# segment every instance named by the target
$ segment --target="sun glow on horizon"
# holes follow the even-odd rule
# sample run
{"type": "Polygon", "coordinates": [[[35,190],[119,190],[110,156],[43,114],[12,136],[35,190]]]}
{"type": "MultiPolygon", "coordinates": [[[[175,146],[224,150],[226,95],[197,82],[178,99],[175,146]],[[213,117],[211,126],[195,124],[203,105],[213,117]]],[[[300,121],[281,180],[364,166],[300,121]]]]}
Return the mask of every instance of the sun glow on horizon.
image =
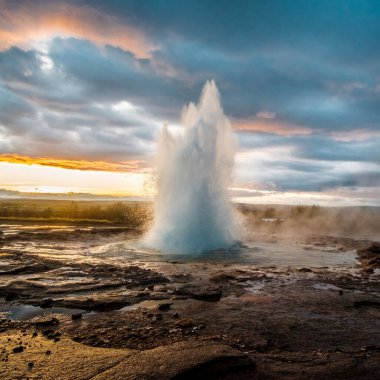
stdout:
{"type": "Polygon", "coordinates": [[[96,195],[135,196],[143,196],[147,173],[123,172],[114,172],[70,169],[51,166],[44,166],[36,164],[27,164],[0,162],[0,182],[3,189],[34,193],[90,193],[96,195]]]}
{"type": "MultiPolygon", "coordinates": [[[[111,172],[83,170],[44,166],[36,164],[27,164],[0,162],[0,191],[5,192],[0,196],[5,197],[8,190],[32,195],[45,194],[48,198],[53,195],[58,197],[72,195],[74,199],[76,195],[87,194],[99,197],[116,197],[137,198],[151,200],[154,195],[146,189],[152,179],[150,171],[142,172],[111,172]]],[[[327,192],[282,192],[274,190],[268,190],[247,184],[246,186],[238,186],[229,188],[231,199],[234,203],[263,204],[305,204],[309,205],[316,204],[323,206],[355,206],[359,205],[374,206],[380,206],[379,202],[372,192],[361,194],[343,192],[339,189],[327,192]]]]}
{"type": "Polygon", "coordinates": [[[51,167],[57,167],[65,169],[69,169],[87,171],[123,172],[139,171],[144,161],[136,160],[131,160],[123,162],[90,161],[88,160],[61,159],[46,157],[32,157],[15,154],[0,154],[0,162],[4,162],[17,164],[34,165],[32,164],[51,167]]]}

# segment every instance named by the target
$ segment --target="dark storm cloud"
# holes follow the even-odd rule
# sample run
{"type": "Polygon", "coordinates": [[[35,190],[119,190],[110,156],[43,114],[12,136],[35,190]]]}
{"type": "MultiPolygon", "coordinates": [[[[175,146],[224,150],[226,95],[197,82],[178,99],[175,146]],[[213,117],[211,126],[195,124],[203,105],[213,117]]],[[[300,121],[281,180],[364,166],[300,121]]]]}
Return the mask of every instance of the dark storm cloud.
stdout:
{"type": "Polygon", "coordinates": [[[308,138],[295,138],[294,140],[296,148],[294,154],[296,157],[305,158],[313,160],[329,161],[342,162],[346,161],[375,163],[380,165],[380,152],[378,147],[380,146],[380,138],[375,138],[364,141],[356,141],[348,142],[331,140],[324,137],[313,136],[308,138]]]}
{"type": "Polygon", "coordinates": [[[318,173],[326,170],[331,168],[331,165],[327,165],[324,163],[317,163],[290,161],[286,162],[278,161],[274,161],[272,162],[267,164],[268,168],[273,168],[287,170],[304,173],[306,172],[309,173],[318,173]]]}
{"type": "Polygon", "coordinates": [[[326,49],[325,44],[336,45],[337,55],[343,58],[353,57],[359,61],[362,54],[371,54],[371,58],[377,56],[372,47],[378,43],[379,31],[378,19],[380,12],[380,7],[377,1],[337,0],[294,0],[290,3],[281,0],[257,1],[246,0],[236,3],[226,0],[217,1],[213,0],[178,1],[176,0],[160,1],[155,0],[142,2],[138,0],[131,0],[127,2],[120,0],[111,0],[106,3],[100,0],[90,1],[100,9],[117,14],[133,25],[139,25],[153,36],[158,36],[160,43],[162,38],[181,37],[191,40],[198,41],[225,51],[245,52],[259,48],[275,51],[283,47],[288,48],[295,47],[312,51],[317,48],[322,51],[326,49]],[[352,52],[355,47],[359,54],[352,52]]]}
{"type": "Polygon", "coordinates": [[[65,72],[68,77],[80,83],[85,94],[91,101],[112,102],[126,97],[137,104],[141,103],[156,111],[158,115],[163,114],[173,115],[174,110],[178,115],[178,108],[187,101],[185,94],[189,94],[184,83],[179,79],[163,75],[150,59],[141,60],[136,58],[131,54],[120,49],[109,46],[99,49],[91,43],[82,40],[72,39],[55,39],[49,52],[50,56],[57,64],[59,69],[65,72]]]}
{"type": "Polygon", "coordinates": [[[148,81],[155,74],[139,67],[139,62],[130,54],[108,47],[101,51],[89,42],[72,39],[67,40],[55,39],[48,55],[33,50],[29,51],[13,48],[0,54],[0,68],[2,83],[0,90],[1,108],[0,123],[4,128],[4,134],[9,143],[6,153],[20,153],[35,156],[41,155],[92,159],[125,160],[145,157],[152,152],[152,142],[157,129],[157,122],[144,108],[132,105],[130,109],[118,108],[118,104],[125,100],[142,102],[144,97],[137,91],[139,87],[144,88],[144,81],[148,81]]]}
{"type": "Polygon", "coordinates": [[[358,187],[380,187],[380,172],[367,171],[369,172],[355,173],[342,173],[338,176],[335,176],[323,174],[318,178],[311,174],[302,175],[298,173],[292,173],[289,175],[279,178],[277,182],[277,190],[282,191],[294,190],[295,191],[322,191],[331,189],[345,187],[351,188],[358,187]]]}

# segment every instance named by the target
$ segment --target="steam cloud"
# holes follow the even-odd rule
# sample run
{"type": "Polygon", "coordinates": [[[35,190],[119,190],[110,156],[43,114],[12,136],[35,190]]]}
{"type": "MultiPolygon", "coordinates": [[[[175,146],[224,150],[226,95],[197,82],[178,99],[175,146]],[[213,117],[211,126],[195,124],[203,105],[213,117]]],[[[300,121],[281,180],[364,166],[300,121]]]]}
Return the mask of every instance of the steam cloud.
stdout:
{"type": "Polygon", "coordinates": [[[228,119],[225,115],[221,105],[219,93],[214,81],[207,81],[203,89],[199,104],[190,103],[183,111],[182,118],[182,127],[180,132],[170,131],[167,126],[163,127],[158,143],[158,153],[156,158],[157,184],[158,188],[155,203],[155,213],[153,226],[145,238],[145,243],[149,246],[164,252],[173,253],[198,253],[220,248],[225,248],[233,244],[236,240],[236,222],[233,209],[226,189],[230,185],[234,163],[234,156],[237,146],[237,142],[228,119]]]}

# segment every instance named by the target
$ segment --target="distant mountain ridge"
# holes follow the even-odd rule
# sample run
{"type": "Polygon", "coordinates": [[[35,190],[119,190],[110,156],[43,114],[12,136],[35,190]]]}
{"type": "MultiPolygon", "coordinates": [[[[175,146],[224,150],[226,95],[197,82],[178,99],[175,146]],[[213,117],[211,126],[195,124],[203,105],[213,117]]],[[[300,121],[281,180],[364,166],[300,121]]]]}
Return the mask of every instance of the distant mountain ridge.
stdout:
{"type": "Polygon", "coordinates": [[[41,199],[64,200],[101,200],[120,201],[124,200],[133,201],[140,201],[145,199],[143,197],[131,196],[123,196],[103,195],[99,195],[88,193],[77,193],[73,192],[65,193],[49,193],[25,192],[15,191],[17,190],[0,189],[0,198],[7,199],[41,199]]]}

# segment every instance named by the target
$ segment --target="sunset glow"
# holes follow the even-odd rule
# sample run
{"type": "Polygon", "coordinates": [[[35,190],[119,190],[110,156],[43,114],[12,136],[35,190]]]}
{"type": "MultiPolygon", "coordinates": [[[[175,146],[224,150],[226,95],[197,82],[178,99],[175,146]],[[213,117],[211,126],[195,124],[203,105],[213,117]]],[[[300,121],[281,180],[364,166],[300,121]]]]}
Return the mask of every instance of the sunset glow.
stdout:
{"type": "Polygon", "coordinates": [[[112,45],[132,52],[141,58],[149,58],[151,46],[141,32],[136,29],[124,24],[115,16],[105,14],[88,5],[77,5],[61,2],[40,4],[26,1],[19,7],[7,7],[7,0],[1,0],[2,14],[3,29],[0,30],[0,49],[5,50],[14,46],[28,49],[34,46],[42,46],[55,37],[74,37],[89,40],[101,45],[112,45]]]}
{"type": "Polygon", "coordinates": [[[141,170],[143,162],[138,160],[120,163],[116,163],[97,161],[74,160],[49,158],[45,157],[32,157],[22,156],[15,154],[4,154],[0,156],[0,162],[4,162],[17,164],[49,166],[67,169],[90,171],[120,172],[132,172],[141,170]]]}
{"type": "Polygon", "coordinates": [[[146,175],[142,173],[97,171],[87,170],[85,171],[59,168],[50,166],[15,164],[10,163],[0,163],[0,180],[4,189],[20,192],[45,193],[89,193],[99,195],[128,196],[144,196],[144,185],[146,181],[146,175]]]}

